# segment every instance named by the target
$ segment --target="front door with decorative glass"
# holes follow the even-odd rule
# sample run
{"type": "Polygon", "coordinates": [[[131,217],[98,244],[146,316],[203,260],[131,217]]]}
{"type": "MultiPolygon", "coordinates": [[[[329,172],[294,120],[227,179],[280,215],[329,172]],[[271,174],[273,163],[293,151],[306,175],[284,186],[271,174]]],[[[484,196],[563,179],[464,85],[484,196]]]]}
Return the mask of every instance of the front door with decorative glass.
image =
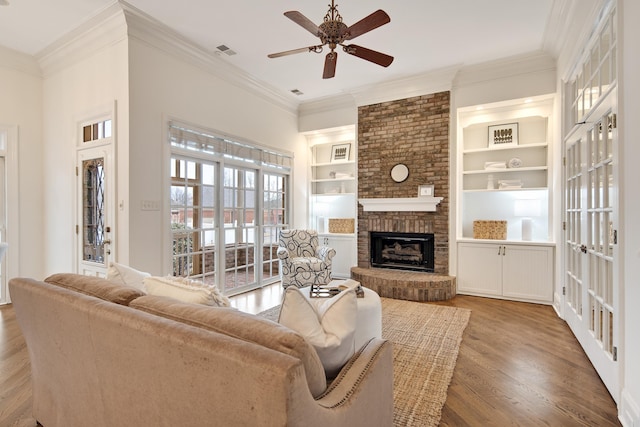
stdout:
{"type": "Polygon", "coordinates": [[[84,126],[83,138],[89,147],[81,146],[77,153],[76,173],[77,177],[77,217],[76,236],[78,258],[76,271],[80,274],[105,277],[109,262],[115,258],[113,239],[114,233],[112,222],[115,214],[114,210],[114,192],[111,184],[113,149],[111,140],[110,121],[102,121],[92,125],[84,126]],[[87,140],[99,128],[103,129],[95,138],[87,140]],[[91,128],[89,132],[87,137],[87,128],[91,128]]]}

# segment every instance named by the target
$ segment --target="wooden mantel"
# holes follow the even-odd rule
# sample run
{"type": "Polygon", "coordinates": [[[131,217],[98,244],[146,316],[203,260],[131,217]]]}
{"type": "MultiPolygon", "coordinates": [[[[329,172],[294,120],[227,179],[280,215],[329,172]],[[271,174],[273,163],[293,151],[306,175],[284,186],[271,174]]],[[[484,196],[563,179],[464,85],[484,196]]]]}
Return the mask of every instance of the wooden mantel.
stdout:
{"type": "Polygon", "coordinates": [[[405,212],[410,211],[422,211],[435,212],[438,204],[442,201],[443,197],[416,197],[412,198],[362,198],[357,200],[363,207],[363,211],[373,211],[384,212],[401,211],[405,212]]]}

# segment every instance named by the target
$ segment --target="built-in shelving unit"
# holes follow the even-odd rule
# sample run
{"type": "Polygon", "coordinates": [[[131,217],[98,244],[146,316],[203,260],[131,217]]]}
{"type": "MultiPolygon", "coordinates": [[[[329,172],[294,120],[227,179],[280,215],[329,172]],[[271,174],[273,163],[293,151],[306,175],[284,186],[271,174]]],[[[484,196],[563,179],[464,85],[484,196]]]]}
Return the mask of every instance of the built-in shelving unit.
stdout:
{"type": "Polygon", "coordinates": [[[526,100],[522,99],[488,105],[458,108],[458,197],[459,202],[457,239],[473,239],[473,220],[506,220],[508,224],[507,240],[522,240],[521,224],[523,212],[517,207],[523,204],[517,200],[526,200],[529,207],[535,207],[529,212],[533,225],[533,241],[551,241],[552,227],[550,212],[551,152],[550,148],[552,123],[553,96],[544,96],[526,100]],[[500,126],[506,124],[516,124],[518,133],[517,143],[506,146],[493,146],[489,143],[490,127],[500,126]]]}
{"type": "Polygon", "coordinates": [[[551,203],[553,114],[554,96],[549,95],[478,106],[465,107],[457,109],[457,280],[459,293],[546,303],[552,302],[555,245],[552,240],[553,228],[551,203]],[[487,240],[474,237],[473,223],[477,220],[507,221],[506,239],[501,240],[487,240]],[[503,145],[491,141],[495,130],[505,128],[516,137],[503,145]],[[523,221],[530,225],[531,235],[523,229],[523,221]]]}
{"type": "Polygon", "coordinates": [[[309,208],[309,227],[318,231],[320,236],[320,243],[336,249],[337,254],[333,261],[332,276],[338,278],[349,278],[351,267],[357,265],[357,241],[356,237],[357,223],[357,150],[355,138],[355,125],[339,128],[316,132],[307,135],[310,153],[309,208]],[[353,221],[353,232],[332,233],[329,226],[330,219],[348,219],[353,221]]]}

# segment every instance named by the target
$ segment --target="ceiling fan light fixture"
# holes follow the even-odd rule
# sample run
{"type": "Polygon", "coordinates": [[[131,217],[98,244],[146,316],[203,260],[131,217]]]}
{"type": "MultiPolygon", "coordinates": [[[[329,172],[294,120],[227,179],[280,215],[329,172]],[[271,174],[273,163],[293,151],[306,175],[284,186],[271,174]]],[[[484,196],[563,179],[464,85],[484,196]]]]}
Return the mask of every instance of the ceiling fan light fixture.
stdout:
{"type": "Polygon", "coordinates": [[[284,15],[320,39],[322,44],[275,53],[267,55],[270,59],[305,52],[321,53],[323,46],[328,45],[330,51],[325,58],[323,77],[325,79],[334,77],[337,59],[337,47],[342,46],[344,52],[387,68],[393,61],[393,57],[380,52],[354,45],[343,45],[344,40],[350,40],[390,22],[390,17],[382,10],[377,10],[349,27],[346,25],[333,0],[321,24],[317,25],[298,11],[287,11],[284,15]]]}

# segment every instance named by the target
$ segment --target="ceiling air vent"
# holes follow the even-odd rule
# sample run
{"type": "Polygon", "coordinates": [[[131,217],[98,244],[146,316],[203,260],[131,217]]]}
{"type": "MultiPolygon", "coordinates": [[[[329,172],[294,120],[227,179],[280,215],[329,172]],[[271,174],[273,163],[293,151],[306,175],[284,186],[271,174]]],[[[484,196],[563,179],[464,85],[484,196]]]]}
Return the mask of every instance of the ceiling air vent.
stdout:
{"type": "Polygon", "coordinates": [[[295,89],[291,90],[292,93],[299,96],[304,94],[303,93],[302,91],[301,93],[301,91],[297,89],[295,89]]]}
{"type": "Polygon", "coordinates": [[[231,49],[227,46],[223,44],[218,46],[217,45],[216,49],[221,52],[224,53],[229,56],[236,55],[234,54],[238,53],[231,49]]]}

